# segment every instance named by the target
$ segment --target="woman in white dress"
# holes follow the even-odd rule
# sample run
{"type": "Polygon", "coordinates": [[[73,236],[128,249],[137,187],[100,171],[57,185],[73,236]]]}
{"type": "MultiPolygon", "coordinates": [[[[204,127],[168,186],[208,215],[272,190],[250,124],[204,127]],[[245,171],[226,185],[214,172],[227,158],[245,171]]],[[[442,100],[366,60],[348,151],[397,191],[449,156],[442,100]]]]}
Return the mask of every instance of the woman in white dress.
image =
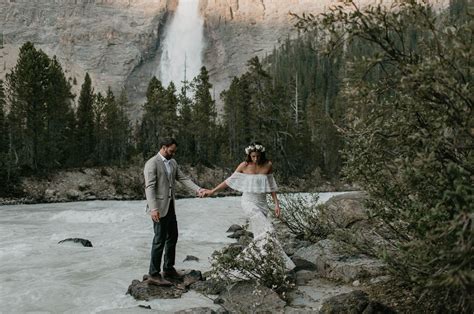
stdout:
{"type": "Polygon", "coordinates": [[[266,194],[270,192],[274,203],[275,216],[279,217],[281,212],[276,192],[278,188],[272,173],[272,162],[266,159],[265,152],[265,147],[261,144],[256,142],[245,148],[246,157],[246,161],[240,163],[235,171],[231,176],[211,190],[207,190],[204,194],[209,196],[228,187],[243,193],[241,201],[242,208],[249,219],[250,229],[254,236],[254,240],[260,248],[267,242],[267,237],[272,237],[273,242],[277,244],[278,249],[281,253],[287,269],[291,270],[296,266],[293,262],[284,252],[276,237],[275,231],[271,223],[267,218],[269,208],[267,202],[266,194]]]}

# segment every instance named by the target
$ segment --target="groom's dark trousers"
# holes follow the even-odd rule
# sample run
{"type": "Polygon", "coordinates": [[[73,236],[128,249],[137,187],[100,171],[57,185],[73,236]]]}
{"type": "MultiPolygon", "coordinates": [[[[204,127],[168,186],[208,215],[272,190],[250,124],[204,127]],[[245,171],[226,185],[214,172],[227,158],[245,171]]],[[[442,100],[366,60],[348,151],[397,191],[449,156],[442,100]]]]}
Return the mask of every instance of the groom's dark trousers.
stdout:
{"type": "Polygon", "coordinates": [[[160,217],[159,222],[153,222],[154,226],[154,236],[151,251],[151,258],[149,270],[149,274],[152,276],[156,276],[160,274],[160,268],[162,256],[164,250],[164,257],[163,270],[166,271],[174,268],[175,260],[176,245],[178,238],[178,229],[175,211],[174,201],[171,200],[168,212],[165,217],[160,217]]]}

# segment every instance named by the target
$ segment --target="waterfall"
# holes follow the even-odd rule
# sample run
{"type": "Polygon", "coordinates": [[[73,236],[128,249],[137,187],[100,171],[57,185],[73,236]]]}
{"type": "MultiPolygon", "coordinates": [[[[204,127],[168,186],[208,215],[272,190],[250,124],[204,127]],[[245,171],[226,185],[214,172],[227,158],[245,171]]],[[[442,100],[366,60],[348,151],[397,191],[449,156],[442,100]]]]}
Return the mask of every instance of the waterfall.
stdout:
{"type": "Polygon", "coordinates": [[[171,22],[167,28],[162,46],[162,52],[159,69],[157,75],[165,87],[173,80],[178,92],[180,91],[184,78],[190,81],[199,74],[200,69],[202,65],[203,37],[203,21],[198,11],[199,0],[179,0],[178,6],[171,22]]]}

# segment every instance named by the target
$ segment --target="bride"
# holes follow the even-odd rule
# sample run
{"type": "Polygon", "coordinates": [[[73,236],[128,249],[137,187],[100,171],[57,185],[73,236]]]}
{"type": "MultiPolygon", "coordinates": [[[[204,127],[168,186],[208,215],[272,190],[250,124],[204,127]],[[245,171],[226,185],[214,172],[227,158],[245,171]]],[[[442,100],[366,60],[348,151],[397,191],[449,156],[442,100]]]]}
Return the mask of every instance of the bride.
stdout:
{"type": "Polygon", "coordinates": [[[278,188],[272,173],[272,162],[266,159],[264,146],[258,142],[254,142],[249,147],[245,148],[246,158],[245,162],[240,163],[235,171],[231,176],[211,190],[206,190],[203,196],[210,196],[228,187],[238,191],[243,192],[241,202],[242,208],[249,219],[251,232],[254,234],[254,240],[257,245],[262,248],[264,244],[268,242],[268,237],[271,237],[281,253],[287,270],[291,270],[296,266],[293,262],[284,252],[280,244],[276,239],[275,231],[271,223],[267,218],[268,208],[266,193],[271,193],[272,198],[275,205],[274,211],[276,216],[279,217],[281,212],[276,192],[278,188]]]}

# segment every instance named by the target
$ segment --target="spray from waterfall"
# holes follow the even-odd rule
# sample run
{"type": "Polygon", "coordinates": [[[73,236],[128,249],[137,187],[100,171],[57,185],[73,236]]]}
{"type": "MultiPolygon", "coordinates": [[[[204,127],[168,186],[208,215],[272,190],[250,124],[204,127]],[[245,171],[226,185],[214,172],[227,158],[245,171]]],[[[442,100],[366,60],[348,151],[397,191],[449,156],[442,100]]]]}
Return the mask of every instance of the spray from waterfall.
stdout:
{"type": "Polygon", "coordinates": [[[176,86],[177,91],[180,91],[184,79],[191,80],[198,75],[202,64],[202,53],[204,44],[203,37],[203,22],[198,9],[199,0],[179,0],[179,4],[172,20],[166,31],[163,43],[159,69],[157,75],[165,87],[172,81],[176,86]]]}

